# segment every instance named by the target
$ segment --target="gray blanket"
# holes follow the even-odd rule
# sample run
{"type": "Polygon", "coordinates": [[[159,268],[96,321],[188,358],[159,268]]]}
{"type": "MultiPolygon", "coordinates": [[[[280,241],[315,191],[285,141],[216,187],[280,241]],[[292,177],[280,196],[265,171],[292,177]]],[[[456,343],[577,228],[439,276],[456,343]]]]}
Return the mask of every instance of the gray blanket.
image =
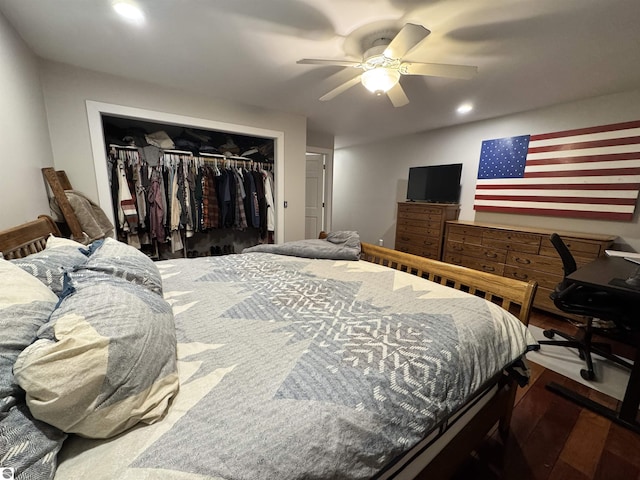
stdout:
{"type": "Polygon", "coordinates": [[[534,340],[515,317],[479,298],[403,273],[370,263],[307,259],[260,253],[159,261],[165,299],[173,306],[178,344],[179,392],[165,418],[154,425],[140,426],[106,442],[71,437],[64,444],[56,479],[214,479],[237,480],[368,479],[380,472],[388,463],[411,448],[496,373],[522,355],[534,340]]]}
{"type": "Polygon", "coordinates": [[[342,260],[358,260],[360,253],[360,239],[357,232],[349,231],[330,232],[326,239],[311,239],[287,242],[282,244],[262,244],[243,249],[243,253],[252,253],[259,252],[293,256],[305,258],[342,260]]]}

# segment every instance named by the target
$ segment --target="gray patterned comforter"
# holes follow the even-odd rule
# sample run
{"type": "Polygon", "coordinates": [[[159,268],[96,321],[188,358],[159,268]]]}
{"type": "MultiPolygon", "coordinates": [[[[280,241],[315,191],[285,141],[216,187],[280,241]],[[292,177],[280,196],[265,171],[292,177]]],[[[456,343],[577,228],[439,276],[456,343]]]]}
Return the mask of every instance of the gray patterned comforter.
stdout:
{"type": "Polygon", "coordinates": [[[535,341],[517,319],[491,303],[419,278],[363,261],[315,260],[261,253],[159,261],[165,299],[173,306],[177,331],[180,390],[165,418],[156,424],[139,426],[107,442],[70,437],[63,447],[56,479],[223,479],[227,480],[296,479],[370,479],[393,459],[413,446],[497,372],[523,354],[535,341]]]}

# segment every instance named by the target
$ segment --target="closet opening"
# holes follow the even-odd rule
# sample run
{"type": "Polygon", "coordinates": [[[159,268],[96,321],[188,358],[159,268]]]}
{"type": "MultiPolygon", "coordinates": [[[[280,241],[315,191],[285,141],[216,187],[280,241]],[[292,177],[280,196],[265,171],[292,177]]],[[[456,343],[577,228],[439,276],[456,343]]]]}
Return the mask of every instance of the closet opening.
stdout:
{"type": "Polygon", "coordinates": [[[246,133],[240,128],[220,128],[228,125],[181,117],[171,116],[163,120],[161,115],[131,116],[96,105],[93,110],[98,113],[94,127],[99,126],[97,134],[91,127],[100,205],[110,217],[116,227],[118,239],[135,246],[154,258],[168,258],[219,255],[241,252],[243,248],[260,243],[275,243],[283,225],[277,199],[282,197],[282,188],[277,179],[278,168],[282,161],[278,146],[281,134],[253,129],[246,133]],[[94,135],[99,137],[101,154],[97,155],[94,135]]]}

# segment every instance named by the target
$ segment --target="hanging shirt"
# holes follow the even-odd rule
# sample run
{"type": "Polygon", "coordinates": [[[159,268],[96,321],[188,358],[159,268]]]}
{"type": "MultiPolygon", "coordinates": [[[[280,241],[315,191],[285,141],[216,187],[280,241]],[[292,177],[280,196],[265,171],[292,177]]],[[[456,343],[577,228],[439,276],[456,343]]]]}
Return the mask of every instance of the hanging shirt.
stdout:
{"type": "Polygon", "coordinates": [[[265,195],[265,199],[267,208],[266,213],[267,222],[266,229],[271,232],[275,231],[275,223],[274,200],[271,175],[267,172],[263,171],[265,195]]]}

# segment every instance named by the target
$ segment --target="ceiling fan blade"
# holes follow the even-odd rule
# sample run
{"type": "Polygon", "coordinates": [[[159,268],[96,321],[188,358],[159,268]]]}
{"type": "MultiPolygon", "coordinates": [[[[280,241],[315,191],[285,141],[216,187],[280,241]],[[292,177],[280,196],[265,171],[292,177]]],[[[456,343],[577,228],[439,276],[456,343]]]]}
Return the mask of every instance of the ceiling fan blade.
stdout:
{"type": "Polygon", "coordinates": [[[423,26],[409,23],[406,23],[384,51],[384,55],[389,58],[396,59],[402,58],[405,54],[419,43],[430,34],[430,31],[423,26]]]}
{"type": "Polygon", "coordinates": [[[318,99],[321,101],[327,101],[332,99],[359,83],[360,83],[361,79],[361,74],[355,77],[342,84],[330,91],[318,99]]]}
{"type": "Polygon", "coordinates": [[[401,83],[396,83],[396,85],[390,89],[387,93],[387,95],[392,103],[394,107],[401,107],[409,103],[409,100],[400,84],[401,83]]]}
{"type": "Polygon", "coordinates": [[[419,75],[445,77],[453,78],[468,79],[476,75],[478,71],[478,67],[474,66],[455,65],[428,63],[419,63],[403,62],[400,66],[400,73],[408,75],[419,75]]]}
{"type": "Polygon", "coordinates": [[[349,67],[359,67],[362,63],[353,61],[343,60],[316,59],[302,59],[295,62],[298,64],[324,65],[340,66],[349,67]]]}

